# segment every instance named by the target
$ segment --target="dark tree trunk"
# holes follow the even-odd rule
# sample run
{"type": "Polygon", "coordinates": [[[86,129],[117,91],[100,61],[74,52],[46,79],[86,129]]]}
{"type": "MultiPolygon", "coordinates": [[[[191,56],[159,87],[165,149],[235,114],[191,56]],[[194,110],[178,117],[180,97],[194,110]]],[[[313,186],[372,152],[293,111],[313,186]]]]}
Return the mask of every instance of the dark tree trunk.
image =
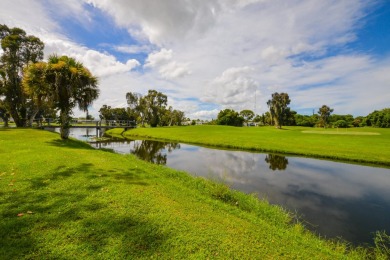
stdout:
{"type": "Polygon", "coordinates": [[[13,109],[11,109],[10,113],[17,127],[26,127],[26,119],[21,117],[17,111],[13,109]]]}

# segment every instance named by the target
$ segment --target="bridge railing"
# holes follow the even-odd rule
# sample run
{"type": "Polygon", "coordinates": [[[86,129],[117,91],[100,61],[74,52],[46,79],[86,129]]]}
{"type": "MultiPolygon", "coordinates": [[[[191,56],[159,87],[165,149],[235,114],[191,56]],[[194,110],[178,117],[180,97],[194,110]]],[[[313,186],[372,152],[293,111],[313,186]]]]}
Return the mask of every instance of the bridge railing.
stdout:
{"type": "Polygon", "coordinates": [[[104,120],[99,122],[103,125],[102,123],[104,122],[106,126],[121,127],[136,127],[136,125],[137,125],[135,121],[127,120],[104,120]]]}
{"type": "MultiPolygon", "coordinates": [[[[103,126],[122,127],[130,127],[134,128],[138,125],[135,121],[129,120],[81,120],[75,119],[71,121],[72,126],[82,125],[86,125],[99,127],[103,126]]],[[[57,120],[56,119],[48,118],[42,118],[44,119],[35,120],[33,121],[33,125],[42,126],[57,126],[59,125],[57,120]]]]}

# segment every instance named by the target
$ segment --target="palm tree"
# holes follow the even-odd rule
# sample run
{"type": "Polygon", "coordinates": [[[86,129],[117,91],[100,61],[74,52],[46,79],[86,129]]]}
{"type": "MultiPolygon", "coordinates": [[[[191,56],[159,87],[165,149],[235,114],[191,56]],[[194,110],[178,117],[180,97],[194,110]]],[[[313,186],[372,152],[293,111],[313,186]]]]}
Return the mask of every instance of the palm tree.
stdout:
{"type": "Polygon", "coordinates": [[[92,75],[88,69],[84,67],[82,63],[75,60],[75,59],[65,56],[58,57],[57,55],[51,55],[48,60],[48,64],[46,74],[46,80],[50,87],[52,95],[52,99],[54,102],[56,107],[60,112],[61,136],[62,139],[67,139],[69,135],[69,131],[71,118],[72,109],[77,106],[81,110],[86,111],[88,107],[99,95],[99,90],[97,86],[98,82],[97,78],[92,75]]]}
{"type": "Polygon", "coordinates": [[[49,56],[48,63],[36,63],[26,68],[26,78],[24,82],[25,87],[30,91],[35,98],[39,107],[44,97],[51,102],[53,107],[60,111],[61,138],[66,140],[69,136],[69,132],[72,109],[77,106],[81,110],[86,111],[91,103],[98,98],[99,92],[97,85],[98,81],[83,64],[70,57],[64,56],[59,57],[56,55],[49,56]]]}
{"type": "Polygon", "coordinates": [[[46,76],[47,64],[46,62],[37,62],[30,65],[24,69],[24,75],[22,84],[25,92],[30,98],[32,102],[32,111],[29,119],[30,119],[29,125],[31,126],[32,122],[36,115],[43,106],[51,106],[50,93],[50,86],[47,84],[45,76],[46,76]]]}

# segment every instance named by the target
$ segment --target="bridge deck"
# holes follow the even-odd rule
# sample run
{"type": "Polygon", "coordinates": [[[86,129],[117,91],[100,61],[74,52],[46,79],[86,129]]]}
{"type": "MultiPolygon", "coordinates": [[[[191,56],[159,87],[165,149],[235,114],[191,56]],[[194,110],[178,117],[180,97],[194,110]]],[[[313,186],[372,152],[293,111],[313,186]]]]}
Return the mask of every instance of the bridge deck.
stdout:
{"type": "MultiPolygon", "coordinates": [[[[107,120],[105,121],[89,121],[83,122],[81,121],[73,122],[73,125],[70,126],[70,128],[81,128],[98,129],[102,129],[123,128],[127,128],[125,129],[132,128],[136,128],[137,124],[133,121],[119,120],[107,120]],[[89,125],[85,125],[82,123],[85,123],[89,125]]],[[[60,126],[56,124],[52,125],[50,121],[44,121],[39,123],[42,125],[40,127],[46,128],[48,127],[52,128],[53,127],[58,127],[60,126]]]]}
{"type": "MultiPolygon", "coordinates": [[[[77,125],[73,125],[69,127],[72,128],[87,128],[94,129],[98,128],[103,129],[122,128],[136,128],[136,126],[119,126],[121,125],[115,126],[89,126],[77,125]]],[[[49,126],[44,126],[47,127],[49,126]]]]}

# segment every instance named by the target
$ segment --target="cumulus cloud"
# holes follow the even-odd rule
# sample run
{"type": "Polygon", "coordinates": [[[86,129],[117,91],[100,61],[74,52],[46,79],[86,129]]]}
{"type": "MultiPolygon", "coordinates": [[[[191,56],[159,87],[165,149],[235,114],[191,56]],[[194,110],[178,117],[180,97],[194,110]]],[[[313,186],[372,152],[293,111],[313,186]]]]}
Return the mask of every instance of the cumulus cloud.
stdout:
{"type": "Polygon", "coordinates": [[[74,56],[79,56],[79,59],[84,61],[85,65],[89,68],[98,76],[102,77],[115,74],[121,73],[128,72],[141,64],[135,59],[129,59],[126,63],[122,63],[116,60],[115,56],[103,54],[99,52],[92,50],[88,50],[86,52],[74,56]]]}
{"type": "Polygon", "coordinates": [[[111,1],[107,0],[60,1],[56,0],[44,5],[43,1],[29,1],[16,0],[3,2],[0,11],[0,23],[21,27],[45,41],[47,54],[55,52],[76,57],[101,78],[102,94],[99,103],[121,101],[125,86],[131,86],[140,93],[152,88],[167,92],[169,96],[181,101],[177,104],[195,117],[197,112],[206,115],[209,108],[211,115],[216,108],[250,109],[257,106],[257,113],[266,112],[266,103],[273,91],[288,92],[292,100],[292,109],[315,108],[326,103],[346,113],[368,113],[374,107],[384,105],[388,99],[388,57],[373,58],[369,54],[345,48],[346,44],[357,40],[357,30],[364,25],[364,20],[376,1],[353,0],[340,1],[272,0],[197,0],[191,1],[169,0],[164,1],[124,0],[111,1]],[[97,8],[112,19],[120,29],[126,29],[132,37],[131,43],[119,42],[102,52],[83,46],[63,36],[61,26],[52,13],[55,8],[63,10],[61,19],[79,19],[80,25],[86,27],[93,22],[93,8],[97,8]],[[122,63],[109,51],[114,50],[123,54],[148,55],[144,65],[132,58],[122,63]],[[199,100],[214,104],[206,109],[198,104],[199,100]],[[143,72],[137,73],[132,71],[138,67],[143,72]],[[185,98],[192,98],[198,101],[189,101],[185,98]],[[383,93],[378,97],[375,93],[383,93]]]}
{"type": "MultiPolygon", "coordinates": [[[[209,85],[209,90],[207,95],[201,100],[205,102],[216,103],[237,108],[242,106],[244,103],[244,105],[253,104],[255,95],[257,91],[258,82],[252,78],[250,74],[254,72],[253,68],[247,67],[241,67],[237,68],[230,68],[224,71],[221,76],[214,79],[209,85]]],[[[253,105],[249,106],[253,108],[253,105]]]]}
{"type": "Polygon", "coordinates": [[[164,48],[157,52],[151,53],[148,57],[144,66],[146,68],[150,68],[157,69],[159,73],[163,78],[168,79],[173,79],[182,77],[190,74],[190,71],[188,67],[188,63],[179,63],[172,60],[172,50],[168,50],[164,48]]]}
{"type": "Polygon", "coordinates": [[[175,40],[182,39],[192,36],[194,32],[201,33],[207,30],[215,21],[216,14],[221,8],[221,4],[216,0],[202,1],[204,0],[186,1],[169,0],[161,1],[155,1],[133,0],[132,1],[120,0],[114,2],[107,0],[88,0],[87,2],[111,14],[114,18],[118,25],[128,28],[129,32],[134,35],[139,36],[140,39],[145,38],[153,43],[161,46],[167,44],[173,43],[175,40]]]}
{"type": "Polygon", "coordinates": [[[118,61],[115,56],[106,53],[102,53],[95,50],[89,49],[83,46],[78,45],[66,39],[62,39],[58,37],[49,37],[46,35],[43,40],[45,41],[45,50],[46,56],[55,53],[59,55],[66,55],[75,58],[83,63],[86,67],[90,69],[92,73],[99,77],[103,77],[115,74],[128,72],[141,64],[135,59],[130,59],[125,63],[118,61]]]}
{"type": "Polygon", "coordinates": [[[164,65],[169,62],[172,58],[172,50],[168,50],[163,48],[158,52],[151,53],[148,57],[146,62],[145,67],[158,67],[164,65]]]}

